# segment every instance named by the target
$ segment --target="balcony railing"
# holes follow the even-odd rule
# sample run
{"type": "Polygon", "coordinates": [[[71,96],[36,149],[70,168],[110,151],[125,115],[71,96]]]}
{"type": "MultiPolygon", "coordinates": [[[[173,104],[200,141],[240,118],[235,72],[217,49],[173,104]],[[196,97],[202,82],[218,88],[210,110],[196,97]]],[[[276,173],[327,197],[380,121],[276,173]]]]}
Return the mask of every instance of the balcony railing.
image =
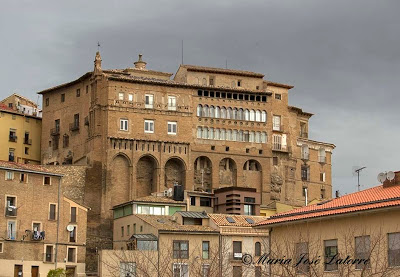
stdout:
{"type": "Polygon", "coordinates": [[[17,216],[17,210],[15,206],[7,206],[6,208],[5,215],[8,216],[17,216]]]}
{"type": "Polygon", "coordinates": [[[44,262],[48,262],[50,263],[54,262],[55,255],[52,253],[44,253],[44,262]]]}
{"type": "Polygon", "coordinates": [[[56,136],[60,135],[60,128],[55,127],[57,128],[52,128],[50,131],[50,133],[52,136],[56,136]]]}
{"type": "Polygon", "coordinates": [[[79,128],[79,122],[74,122],[76,123],[70,123],[69,127],[70,131],[75,131],[79,130],[80,126],[79,128]]]}
{"type": "Polygon", "coordinates": [[[277,126],[273,126],[273,131],[280,132],[284,132],[284,125],[280,124],[282,125],[277,126]]]}
{"type": "Polygon", "coordinates": [[[9,141],[12,142],[16,142],[17,140],[17,136],[15,135],[10,135],[9,137],[9,141]]]}
{"type": "Polygon", "coordinates": [[[33,144],[32,143],[32,139],[26,138],[24,138],[24,144],[29,145],[33,144]]]}
{"type": "Polygon", "coordinates": [[[32,231],[31,240],[35,241],[39,241],[44,240],[45,236],[45,232],[43,231],[32,231]]]}

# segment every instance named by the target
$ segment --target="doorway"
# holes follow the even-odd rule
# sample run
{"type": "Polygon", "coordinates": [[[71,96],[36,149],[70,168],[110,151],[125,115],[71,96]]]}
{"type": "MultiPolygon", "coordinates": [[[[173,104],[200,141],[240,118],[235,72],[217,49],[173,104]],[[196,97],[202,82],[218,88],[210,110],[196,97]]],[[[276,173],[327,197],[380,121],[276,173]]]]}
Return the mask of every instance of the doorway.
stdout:
{"type": "Polygon", "coordinates": [[[31,276],[34,277],[39,277],[39,266],[32,266],[31,269],[31,276]]]}

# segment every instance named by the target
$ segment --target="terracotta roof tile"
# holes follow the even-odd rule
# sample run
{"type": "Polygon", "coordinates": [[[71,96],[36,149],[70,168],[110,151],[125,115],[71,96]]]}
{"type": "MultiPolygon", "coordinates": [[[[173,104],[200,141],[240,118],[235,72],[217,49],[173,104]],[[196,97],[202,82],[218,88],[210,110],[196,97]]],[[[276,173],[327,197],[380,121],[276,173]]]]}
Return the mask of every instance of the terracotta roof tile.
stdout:
{"type": "Polygon", "coordinates": [[[254,77],[263,78],[264,74],[248,71],[241,70],[227,69],[221,68],[209,67],[193,65],[181,65],[181,67],[188,69],[186,70],[195,71],[206,72],[215,73],[228,74],[242,76],[254,77]]]}
{"type": "Polygon", "coordinates": [[[262,216],[250,216],[240,215],[220,214],[208,214],[209,217],[214,221],[216,225],[221,226],[227,226],[246,227],[250,227],[255,225],[260,222],[264,221],[269,218],[268,217],[262,216]],[[230,217],[235,221],[235,223],[231,223],[225,218],[230,217]],[[255,224],[251,224],[245,219],[250,219],[251,222],[251,219],[254,223],[255,224]]]}
{"type": "Polygon", "coordinates": [[[366,190],[350,194],[324,202],[317,204],[308,206],[277,214],[270,217],[269,219],[259,223],[258,225],[267,225],[286,222],[326,216],[367,210],[387,207],[400,206],[400,186],[383,187],[383,184],[366,190]]]}
{"type": "Polygon", "coordinates": [[[41,173],[51,174],[60,176],[61,174],[55,171],[50,170],[50,169],[43,165],[28,164],[24,164],[6,161],[0,161],[0,167],[3,168],[7,168],[17,170],[31,171],[35,171],[41,173]]]}

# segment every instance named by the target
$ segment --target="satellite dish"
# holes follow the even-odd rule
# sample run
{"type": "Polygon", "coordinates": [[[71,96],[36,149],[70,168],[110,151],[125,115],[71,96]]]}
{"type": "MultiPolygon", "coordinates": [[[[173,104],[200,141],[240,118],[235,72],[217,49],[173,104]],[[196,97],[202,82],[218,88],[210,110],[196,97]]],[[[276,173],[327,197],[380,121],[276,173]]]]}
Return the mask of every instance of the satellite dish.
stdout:
{"type": "Polygon", "coordinates": [[[74,226],[72,225],[68,225],[67,228],[68,231],[71,232],[74,230],[74,226]]]}
{"type": "Polygon", "coordinates": [[[388,174],[384,173],[379,173],[377,178],[380,183],[383,183],[386,179],[386,175],[388,174]]]}
{"type": "Polygon", "coordinates": [[[395,178],[395,173],[393,171],[389,171],[388,173],[387,171],[387,178],[390,182],[391,181],[395,178]]]}

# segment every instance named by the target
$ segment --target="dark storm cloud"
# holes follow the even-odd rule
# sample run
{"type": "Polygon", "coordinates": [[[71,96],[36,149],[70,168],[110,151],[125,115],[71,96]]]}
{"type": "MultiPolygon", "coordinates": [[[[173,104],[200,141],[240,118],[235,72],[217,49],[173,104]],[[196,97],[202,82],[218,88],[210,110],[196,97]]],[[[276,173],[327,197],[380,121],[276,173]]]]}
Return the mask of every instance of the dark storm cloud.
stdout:
{"type": "Polygon", "coordinates": [[[60,4],[53,1],[32,1],[4,2],[0,14],[0,32],[2,40],[0,55],[1,97],[16,91],[37,100],[36,91],[70,80],[92,69],[94,54],[100,40],[104,68],[124,68],[133,64],[139,52],[143,53],[149,68],[171,72],[175,72],[181,60],[181,40],[184,40],[185,63],[224,67],[227,60],[229,67],[265,73],[267,79],[296,85],[290,93],[290,103],[316,114],[310,121],[310,135],[312,139],[336,143],[333,162],[333,179],[334,189],[340,189],[343,193],[354,191],[356,187],[356,180],[350,173],[354,165],[368,166],[361,178],[365,188],[376,184],[376,176],[379,171],[400,169],[396,160],[396,154],[400,153],[398,143],[400,132],[396,124],[400,119],[398,108],[399,96],[398,82],[400,70],[400,20],[397,14],[400,8],[400,1],[370,1],[366,0],[350,1],[294,1],[92,1],[76,1],[60,4]]]}

